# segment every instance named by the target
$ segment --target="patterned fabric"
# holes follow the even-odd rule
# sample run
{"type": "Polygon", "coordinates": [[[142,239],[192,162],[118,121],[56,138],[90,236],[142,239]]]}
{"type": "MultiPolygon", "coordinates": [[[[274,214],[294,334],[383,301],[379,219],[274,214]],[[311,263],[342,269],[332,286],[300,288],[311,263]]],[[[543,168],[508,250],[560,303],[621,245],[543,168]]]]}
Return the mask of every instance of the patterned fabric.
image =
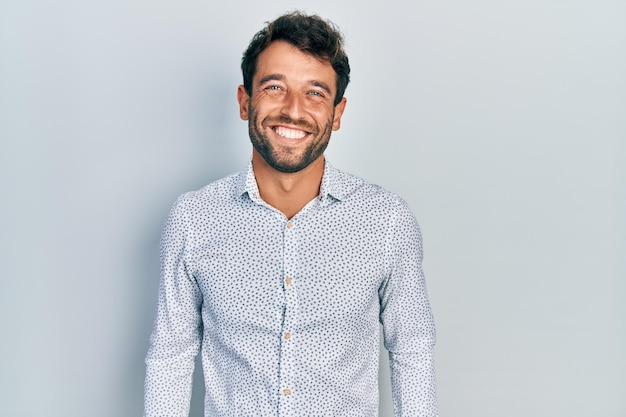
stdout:
{"type": "Polygon", "coordinates": [[[333,168],[326,162],[320,193],[290,220],[261,199],[252,168],[213,183],[197,191],[184,194],[176,202],[165,225],[161,245],[161,279],[157,313],[146,362],[145,416],[188,416],[194,360],[200,348],[206,388],[205,416],[377,416],[378,400],[379,319],[383,325],[384,343],[389,352],[395,416],[436,416],[433,354],[435,332],[422,269],[422,246],[419,228],[406,203],[400,197],[333,168]]]}

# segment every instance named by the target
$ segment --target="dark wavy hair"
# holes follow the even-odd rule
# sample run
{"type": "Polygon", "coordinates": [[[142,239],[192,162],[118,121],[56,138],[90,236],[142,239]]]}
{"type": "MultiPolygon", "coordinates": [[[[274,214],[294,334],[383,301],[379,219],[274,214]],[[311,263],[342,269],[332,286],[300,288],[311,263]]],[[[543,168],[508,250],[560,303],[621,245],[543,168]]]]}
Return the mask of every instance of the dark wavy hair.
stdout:
{"type": "Polygon", "coordinates": [[[337,105],[342,99],[349,81],[350,68],[348,58],[343,48],[343,37],[336,25],[315,15],[309,15],[296,11],[281,16],[272,22],[267,22],[265,27],[254,35],[242,58],[241,67],[243,75],[243,84],[247,93],[251,96],[252,88],[252,81],[256,71],[258,56],[273,41],[282,40],[289,43],[304,53],[311,55],[329,63],[336,72],[336,96],[333,104],[337,105]]]}

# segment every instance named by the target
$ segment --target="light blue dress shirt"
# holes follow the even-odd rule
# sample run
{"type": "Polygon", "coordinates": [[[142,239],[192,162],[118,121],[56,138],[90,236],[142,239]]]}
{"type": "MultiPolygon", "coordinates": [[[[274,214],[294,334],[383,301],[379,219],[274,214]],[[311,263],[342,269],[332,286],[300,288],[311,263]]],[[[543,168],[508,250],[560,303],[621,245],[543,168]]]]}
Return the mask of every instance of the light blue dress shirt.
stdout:
{"type": "Polygon", "coordinates": [[[397,196],[326,164],[319,195],[291,219],[261,200],[251,163],[246,171],[221,179],[197,191],[184,194],[175,203],[164,228],[161,245],[161,277],[157,314],[146,360],[145,417],[188,416],[195,355],[201,354],[206,390],[204,415],[229,417],[244,416],[377,416],[378,408],[379,321],[383,324],[384,344],[389,352],[395,416],[435,417],[436,411],[433,353],[435,331],[422,268],[422,245],[419,227],[405,202],[397,196]]]}

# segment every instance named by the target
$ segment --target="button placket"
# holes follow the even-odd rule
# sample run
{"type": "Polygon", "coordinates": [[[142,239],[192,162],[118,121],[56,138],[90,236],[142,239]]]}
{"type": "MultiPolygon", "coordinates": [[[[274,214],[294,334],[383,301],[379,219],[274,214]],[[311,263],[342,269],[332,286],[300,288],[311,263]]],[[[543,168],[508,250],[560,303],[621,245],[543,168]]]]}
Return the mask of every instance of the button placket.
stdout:
{"type": "Polygon", "coordinates": [[[298,248],[297,239],[297,228],[295,222],[290,220],[285,223],[284,235],[283,262],[284,273],[283,286],[285,304],[282,329],[281,330],[280,385],[280,397],[279,401],[280,415],[289,415],[293,414],[293,402],[295,375],[295,350],[293,330],[297,322],[298,303],[297,300],[297,289],[295,276],[297,271],[297,262],[298,258],[297,253],[298,248]]]}

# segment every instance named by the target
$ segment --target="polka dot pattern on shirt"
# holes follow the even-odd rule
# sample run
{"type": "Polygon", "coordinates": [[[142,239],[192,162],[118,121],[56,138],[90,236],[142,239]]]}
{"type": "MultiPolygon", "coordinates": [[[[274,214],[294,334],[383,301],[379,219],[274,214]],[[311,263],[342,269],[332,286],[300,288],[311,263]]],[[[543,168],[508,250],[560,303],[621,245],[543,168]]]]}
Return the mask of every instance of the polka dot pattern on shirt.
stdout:
{"type": "Polygon", "coordinates": [[[157,314],[146,363],[145,416],[188,416],[194,358],[200,351],[206,388],[205,407],[206,416],[377,416],[378,406],[378,377],[379,321],[383,324],[384,344],[389,351],[395,416],[436,416],[433,362],[434,326],[421,265],[422,249],[420,230],[405,202],[397,196],[326,164],[320,194],[291,219],[261,200],[252,169],[221,179],[199,190],[182,195],[174,205],[164,228],[161,247],[161,278],[157,314]]]}

